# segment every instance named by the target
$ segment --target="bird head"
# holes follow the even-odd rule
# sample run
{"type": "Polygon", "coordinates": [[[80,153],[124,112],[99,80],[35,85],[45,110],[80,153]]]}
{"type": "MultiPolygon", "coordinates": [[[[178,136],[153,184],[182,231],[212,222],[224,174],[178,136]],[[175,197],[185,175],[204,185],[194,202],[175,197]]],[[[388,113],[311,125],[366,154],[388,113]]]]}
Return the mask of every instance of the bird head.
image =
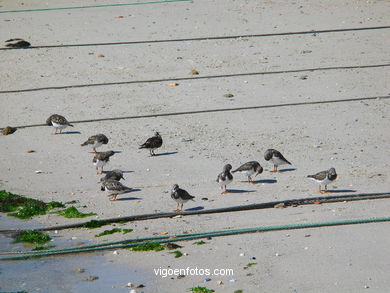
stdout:
{"type": "Polygon", "coordinates": [[[224,172],[227,172],[231,170],[232,168],[231,164],[226,164],[223,169],[224,172]]]}
{"type": "Polygon", "coordinates": [[[263,169],[261,165],[258,165],[256,168],[255,172],[256,171],[255,177],[256,175],[257,177],[257,175],[262,173],[263,171],[263,169]]]}
{"type": "Polygon", "coordinates": [[[179,187],[178,184],[174,184],[172,190],[176,191],[179,187]]]}

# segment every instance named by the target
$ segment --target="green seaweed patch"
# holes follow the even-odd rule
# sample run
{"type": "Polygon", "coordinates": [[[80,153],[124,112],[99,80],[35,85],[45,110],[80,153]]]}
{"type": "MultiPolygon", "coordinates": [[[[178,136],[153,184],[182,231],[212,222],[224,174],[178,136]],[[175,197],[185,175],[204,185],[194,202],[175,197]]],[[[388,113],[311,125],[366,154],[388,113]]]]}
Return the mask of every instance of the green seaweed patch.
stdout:
{"type": "Polygon", "coordinates": [[[69,207],[69,208],[56,212],[58,214],[63,216],[67,218],[82,218],[92,216],[97,214],[94,213],[83,213],[79,211],[78,211],[76,207],[69,207]]]}
{"type": "Polygon", "coordinates": [[[23,243],[40,244],[44,244],[50,241],[51,237],[47,234],[44,233],[40,231],[32,230],[26,230],[17,233],[14,235],[14,239],[13,243],[18,243],[22,242],[23,243]]]}
{"type": "Polygon", "coordinates": [[[57,247],[54,245],[51,245],[47,246],[38,246],[31,250],[36,251],[47,250],[57,247]]]}
{"type": "Polygon", "coordinates": [[[98,228],[109,224],[107,221],[103,220],[90,220],[90,221],[85,223],[85,224],[82,225],[83,228],[87,228],[92,229],[98,228]]]}
{"type": "Polygon", "coordinates": [[[189,289],[191,292],[196,293],[211,293],[215,292],[215,290],[206,288],[207,287],[203,287],[197,286],[199,287],[194,287],[189,289]]]}
{"type": "Polygon", "coordinates": [[[251,267],[258,264],[256,263],[249,263],[245,266],[250,267],[251,267]]]}
{"type": "Polygon", "coordinates": [[[234,293],[241,293],[245,292],[241,289],[237,289],[239,290],[235,290],[234,293]]]}
{"type": "Polygon", "coordinates": [[[95,236],[95,237],[99,237],[112,234],[116,233],[121,232],[124,234],[134,231],[132,229],[128,229],[114,228],[115,229],[107,230],[106,230],[96,235],[95,236]]]}
{"type": "Polygon", "coordinates": [[[175,254],[175,258],[179,258],[183,255],[182,252],[177,250],[177,251],[170,252],[171,254],[175,254]]]}
{"type": "Polygon", "coordinates": [[[141,244],[137,246],[130,248],[134,251],[161,251],[165,249],[164,245],[163,247],[159,242],[149,242],[147,243],[141,244]]]}
{"type": "Polygon", "coordinates": [[[40,215],[44,215],[50,210],[55,208],[64,207],[62,203],[53,201],[49,203],[34,199],[25,197],[18,195],[2,190],[0,193],[0,212],[4,212],[11,216],[21,219],[29,219],[35,216],[40,215]]]}
{"type": "Polygon", "coordinates": [[[193,245],[203,245],[207,243],[208,242],[205,242],[201,240],[201,241],[194,242],[193,245]]]}

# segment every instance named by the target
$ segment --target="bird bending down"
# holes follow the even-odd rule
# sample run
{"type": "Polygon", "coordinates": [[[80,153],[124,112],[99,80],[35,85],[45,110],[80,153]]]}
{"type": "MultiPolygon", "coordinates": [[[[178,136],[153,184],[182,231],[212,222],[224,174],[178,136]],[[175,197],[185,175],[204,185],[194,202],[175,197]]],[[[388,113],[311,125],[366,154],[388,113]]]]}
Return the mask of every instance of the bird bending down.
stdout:
{"type": "Polygon", "coordinates": [[[107,144],[109,140],[108,139],[104,134],[98,134],[90,137],[83,143],[80,145],[83,146],[90,145],[92,148],[94,153],[98,152],[96,150],[96,148],[97,148],[104,144],[107,144]]]}
{"type": "Polygon", "coordinates": [[[68,126],[74,127],[73,126],[73,125],[68,122],[66,118],[62,116],[57,114],[53,114],[46,120],[46,124],[54,127],[55,131],[53,134],[58,134],[57,130],[59,130],[60,135],[61,134],[63,129],[64,129],[68,126]]]}
{"type": "Polygon", "coordinates": [[[146,142],[141,145],[140,145],[139,149],[143,149],[144,148],[149,149],[150,153],[150,156],[155,156],[154,150],[162,146],[163,141],[162,138],[158,132],[157,133],[156,131],[154,136],[147,139],[146,142]]]}
{"type": "Polygon", "coordinates": [[[114,180],[119,181],[122,179],[125,180],[124,176],[123,178],[123,173],[122,171],[118,169],[113,169],[115,170],[110,171],[105,174],[105,176],[100,179],[100,182],[103,182],[110,179],[114,180]]]}
{"type": "Polygon", "coordinates": [[[257,175],[262,173],[263,171],[263,169],[261,165],[256,161],[251,161],[242,165],[233,171],[231,172],[233,173],[237,172],[245,175],[248,179],[248,183],[252,184],[256,184],[252,179],[251,177],[254,173],[256,177],[257,175]]]}
{"type": "Polygon", "coordinates": [[[112,156],[116,153],[113,151],[107,151],[105,152],[97,152],[94,156],[93,160],[92,160],[94,165],[96,168],[97,175],[98,174],[102,174],[103,172],[103,168],[108,162],[111,156],[112,156]],[[100,171],[99,173],[99,169],[100,167],[100,171]]]}
{"type": "Polygon", "coordinates": [[[218,176],[216,182],[219,183],[220,187],[222,191],[221,194],[225,194],[229,192],[228,191],[225,187],[233,181],[233,176],[230,172],[230,171],[232,168],[233,167],[229,164],[228,164],[224,166],[223,170],[218,176]]]}
{"type": "Polygon", "coordinates": [[[278,166],[282,165],[287,164],[291,165],[291,163],[278,151],[274,149],[269,149],[265,152],[264,157],[266,161],[272,160],[272,161],[274,165],[274,169],[270,172],[277,172],[277,170],[278,166]]]}
{"type": "Polygon", "coordinates": [[[327,185],[337,179],[337,174],[335,170],[335,168],[331,168],[328,170],[322,171],[313,175],[308,175],[307,177],[313,180],[319,184],[319,193],[326,193],[328,192],[327,187],[327,185]],[[325,185],[325,187],[324,191],[321,190],[321,186],[324,185],[325,185]]]}
{"type": "Polygon", "coordinates": [[[132,189],[124,185],[118,181],[113,179],[109,179],[104,181],[103,180],[101,187],[101,191],[105,191],[109,193],[109,200],[112,201],[116,200],[118,195],[130,190],[132,189]]]}
{"type": "Polygon", "coordinates": [[[171,192],[171,198],[175,200],[177,203],[177,207],[175,211],[176,212],[182,212],[183,206],[183,204],[189,201],[190,200],[194,201],[194,199],[195,197],[189,194],[186,190],[179,188],[180,187],[176,184],[174,184],[172,189],[171,192]],[[179,209],[179,205],[181,205],[180,207],[179,209]]]}

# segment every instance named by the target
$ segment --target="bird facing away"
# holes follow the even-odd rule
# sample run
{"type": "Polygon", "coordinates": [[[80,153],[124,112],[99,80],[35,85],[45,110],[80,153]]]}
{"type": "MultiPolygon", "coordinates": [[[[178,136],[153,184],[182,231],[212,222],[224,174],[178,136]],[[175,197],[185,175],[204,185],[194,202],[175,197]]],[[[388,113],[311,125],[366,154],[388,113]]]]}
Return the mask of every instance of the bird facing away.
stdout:
{"type": "Polygon", "coordinates": [[[237,172],[243,174],[248,177],[248,183],[252,184],[256,184],[252,179],[251,177],[254,173],[256,177],[257,175],[262,173],[263,171],[263,169],[261,165],[256,161],[251,161],[242,165],[238,168],[231,172],[233,173],[237,172]]]}
{"type": "Polygon", "coordinates": [[[221,194],[225,194],[229,192],[228,191],[225,187],[233,181],[233,176],[230,172],[230,171],[232,168],[233,167],[229,164],[228,164],[224,166],[223,170],[218,176],[216,182],[219,183],[220,187],[222,191],[221,194]]]}
{"type": "Polygon", "coordinates": [[[108,142],[108,138],[103,134],[98,134],[90,137],[83,143],[80,145],[83,146],[90,145],[92,148],[94,153],[96,153],[96,148],[100,147],[101,145],[109,143],[108,142]]]}
{"type": "Polygon", "coordinates": [[[265,152],[264,157],[266,161],[272,160],[272,161],[274,165],[274,170],[270,171],[273,172],[277,172],[277,170],[278,166],[282,165],[287,164],[291,165],[291,163],[278,151],[274,149],[269,149],[265,152]]]}
{"type": "Polygon", "coordinates": [[[327,193],[327,185],[337,179],[337,174],[335,168],[333,168],[333,167],[328,170],[322,171],[313,175],[308,175],[307,177],[313,180],[319,184],[319,192],[322,193],[327,193]],[[323,192],[321,189],[321,185],[325,185],[325,189],[323,192]]]}
{"type": "Polygon", "coordinates": [[[107,172],[104,177],[101,178],[100,181],[101,182],[112,179],[113,180],[120,181],[121,179],[125,180],[124,176],[123,178],[123,173],[122,171],[118,169],[114,169],[114,170],[107,172]]]}
{"type": "Polygon", "coordinates": [[[112,156],[116,153],[113,151],[107,151],[105,152],[96,152],[93,159],[93,163],[96,168],[97,175],[98,174],[102,174],[103,172],[103,168],[108,162],[111,156],[112,156]],[[100,171],[99,173],[99,169],[100,167],[100,171]]]}
{"type": "Polygon", "coordinates": [[[141,145],[140,145],[139,149],[143,149],[144,148],[149,149],[150,153],[151,156],[155,156],[154,150],[162,146],[163,141],[162,138],[158,132],[157,133],[156,131],[154,136],[147,139],[146,142],[141,145]]]}
{"type": "Polygon", "coordinates": [[[62,133],[62,130],[68,126],[74,127],[73,126],[73,125],[68,122],[66,118],[62,116],[57,114],[53,114],[46,120],[46,124],[54,127],[55,131],[53,134],[58,134],[57,130],[59,130],[59,133],[62,133]]]}
{"type": "Polygon", "coordinates": [[[101,191],[105,191],[109,193],[109,200],[112,201],[116,200],[116,199],[118,195],[130,190],[132,189],[124,185],[118,181],[113,179],[109,179],[104,181],[103,180],[101,187],[101,191]]]}
{"type": "Polygon", "coordinates": [[[22,39],[18,38],[14,38],[4,41],[8,44],[4,45],[7,47],[18,48],[25,48],[30,47],[31,44],[28,42],[22,39]]]}
{"type": "Polygon", "coordinates": [[[183,204],[189,201],[190,200],[195,201],[193,200],[195,197],[189,194],[186,190],[179,188],[180,187],[176,184],[174,184],[172,189],[171,192],[171,198],[175,200],[177,203],[177,207],[175,211],[176,212],[182,212],[183,206],[183,204]],[[180,207],[179,209],[179,205],[181,205],[180,207]]]}

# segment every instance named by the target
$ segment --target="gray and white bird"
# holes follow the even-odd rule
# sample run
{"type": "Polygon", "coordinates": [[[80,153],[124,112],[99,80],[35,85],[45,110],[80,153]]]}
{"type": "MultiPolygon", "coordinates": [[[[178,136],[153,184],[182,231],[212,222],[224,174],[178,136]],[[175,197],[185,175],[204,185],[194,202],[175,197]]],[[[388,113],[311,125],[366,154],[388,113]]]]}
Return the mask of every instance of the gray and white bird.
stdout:
{"type": "Polygon", "coordinates": [[[269,149],[265,152],[264,157],[266,161],[272,160],[272,161],[274,165],[274,169],[270,172],[277,172],[277,170],[278,166],[282,165],[287,164],[291,165],[291,163],[278,151],[274,149],[269,149]]]}
{"type": "Polygon", "coordinates": [[[122,171],[118,169],[114,169],[106,173],[105,176],[100,179],[100,183],[101,182],[112,179],[113,180],[120,181],[121,179],[125,180],[125,178],[123,176],[123,171],[122,171]]]}
{"type": "Polygon", "coordinates": [[[183,204],[189,201],[190,200],[194,201],[194,199],[195,197],[189,194],[186,190],[179,188],[178,184],[174,184],[172,189],[171,192],[171,198],[175,200],[177,203],[177,207],[175,211],[176,212],[182,212],[183,206],[183,204]],[[180,207],[179,209],[179,205],[181,205],[180,207]]]}
{"type": "Polygon", "coordinates": [[[96,168],[97,174],[102,174],[103,172],[103,168],[108,162],[111,156],[112,156],[116,153],[113,151],[108,151],[104,152],[96,152],[92,161],[94,165],[96,168]],[[100,171],[99,173],[99,169],[100,167],[100,171]]]}
{"type": "Polygon", "coordinates": [[[151,156],[155,156],[154,150],[162,146],[163,141],[161,135],[157,132],[156,131],[154,136],[147,139],[146,142],[141,145],[140,145],[139,149],[143,149],[144,148],[149,149],[150,153],[151,156]]]}
{"type": "Polygon", "coordinates": [[[46,124],[54,127],[55,131],[53,134],[58,134],[57,130],[59,130],[59,133],[62,133],[62,130],[69,126],[73,127],[73,125],[68,122],[66,118],[62,116],[57,114],[53,114],[46,120],[46,124]]]}
{"type": "Polygon", "coordinates": [[[105,191],[109,193],[109,200],[112,201],[116,200],[116,199],[118,195],[126,192],[131,190],[132,189],[124,185],[118,181],[113,179],[109,179],[104,181],[103,180],[101,187],[101,191],[105,191]]]}
{"type": "Polygon", "coordinates": [[[262,173],[263,171],[263,169],[259,162],[255,161],[252,161],[245,163],[236,169],[232,171],[232,173],[236,173],[237,172],[245,175],[248,179],[248,183],[252,184],[256,184],[252,179],[251,177],[254,173],[256,177],[257,175],[262,173]]]}
{"type": "Polygon", "coordinates": [[[327,191],[327,185],[337,179],[337,174],[335,168],[333,168],[333,167],[328,170],[322,171],[313,175],[308,175],[307,177],[313,180],[319,184],[319,192],[322,193],[326,193],[327,191]],[[321,190],[321,186],[324,185],[325,185],[325,187],[324,191],[321,190]]]}
{"type": "Polygon", "coordinates": [[[107,144],[109,140],[108,139],[104,134],[98,134],[90,137],[83,143],[80,145],[83,146],[90,145],[92,148],[94,153],[98,152],[96,150],[96,149],[104,144],[107,144]]]}
{"type": "Polygon", "coordinates": [[[223,170],[217,177],[217,178],[216,182],[219,184],[222,191],[221,194],[225,194],[229,192],[228,191],[225,187],[233,181],[233,176],[230,172],[230,171],[232,168],[233,167],[229,164],[228,164],[224,166],[223,170]]]}

